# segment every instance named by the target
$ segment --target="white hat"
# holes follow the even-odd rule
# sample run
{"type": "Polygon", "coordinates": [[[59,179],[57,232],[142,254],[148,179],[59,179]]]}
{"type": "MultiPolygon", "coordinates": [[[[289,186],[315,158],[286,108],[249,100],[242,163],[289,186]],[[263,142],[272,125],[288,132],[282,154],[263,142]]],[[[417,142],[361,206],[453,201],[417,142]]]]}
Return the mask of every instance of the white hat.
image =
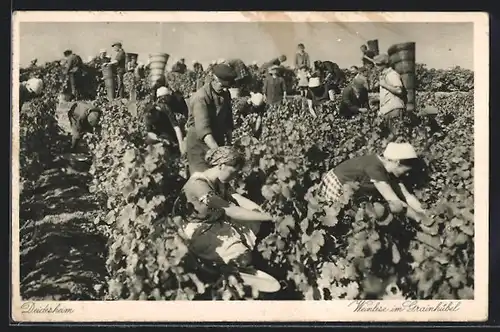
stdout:
{"type": "Polygon", "coordinates": [[[253,65],[257,65],[258,63],[255,59],[252,63],[253,65]]]}
{"type": "Polygon", "coordinates": [[[158,88],[156,92],[156,96],[159,97],[164,96],[169,94],[169,89],[167,87],[161,86],[163,87],[158,88]]]}
{"type": "Polygon", "coordinates": [[[26,88],[30,91],[38,95],[39,94],[42,92],[43,88],[43,82],[41,79],[35,78],[31,78],[33,79],[29,79],[26,84],[26,88]]]}
{"type": "Polygon", "coordinates": [[[218,63],[216,62],[218,61],[214,60],[210,63],[214,65],[218,63]]]}
{"type": "Polygon", "coordinates": [[[311,88],[319,87],[321,85],[320,80],[320,78],[318,77],[311,77],[309,80],[308,86],[311,88]]]}
{"type": "Polygon", "coordinates": [[[99,53],[107,53],[107,51],[104,47],[103,49],[100,49],[99,53]]]}
{"type": "Polygon", "coordinates": [[[392,142],[387,145],[383,155],[386,159],[395,160],[413,159],[417,158],[417,154],[413,146],[409,143],[394,143],[392,142]]]}
{"type": "Polygon", "coordinates": [[[264,97],[262,93],[253,93],[251,96],[250,100],[253,105],[256,106],[260,106],[262,105],[264,101],[264,97]]]}

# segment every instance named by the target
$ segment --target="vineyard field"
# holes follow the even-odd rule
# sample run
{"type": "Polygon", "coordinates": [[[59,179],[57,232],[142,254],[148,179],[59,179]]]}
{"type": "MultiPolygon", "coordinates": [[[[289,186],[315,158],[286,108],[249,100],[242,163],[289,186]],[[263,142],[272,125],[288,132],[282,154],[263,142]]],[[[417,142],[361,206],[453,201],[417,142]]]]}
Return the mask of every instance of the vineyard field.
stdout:
{"type": "MultiPolygon", "coordinates": [[[[240,112],[245,98],[233,100],[235,129],[233,144],[244,152],[247,161],[242,175],[232,183],[238,191],[261,205],[264,210],[281,218],[278,223],[262,227],[253,256],[255,267],[274,276],[283,287],[278,293],[265,295],[244,286],[230,273],[223,273],[215,281],[199,271],[188,252],[186,242],[178,227],[181,217],[171,212],[184,180],[186,161],[161,144],[146,145],[141,115],[150,99],[145,80],[138,82],[137,115],[132,115],[124,101],[107,102],[103,85],[96,72],[89,70],[89,94],[88,99],[103,109],[102,129],[98,135],[89,134],[84,138],[93,162],[78,169],[60,156],[68,152],[70,140],[64,109],[57,100],[62,84],[57,63],[21,71],[21,78],[40,74],[47,83],[47,93],[25,105],[20,113],[20,174],[21,178],[20,217],[21,290],[23,299],[136,300],[245,300],[426,299],[472,299],[474,294],[474,108],[473,74],[465,70],[437,71],[420,66],[418,70],[422,88],[417,93],[417,106],[436,106],[439,112],[436,118],[414,114],[405,118],[397,133],[400,141],[410,141],[422,157],[422,166],[417,176],[405,180],[433,218],[428,224],[419,224],[403,215],[390,214],[390,219],[380,220],[374,207],[387,204],[378,199],[369,199],[347,192],[341,205],[326,207],[317,193],[319,181],[324,173],[346,159],[372,152],[381,153],[391,137],[374,110],[365,116],[343,118],[337,112],[341,96],[322,105],[313,119],[299,96],[293,96],[280,105],[267,108],[262,120],[263,131],[257,138],[252,131],[257,116],[240,112]]],[[[169,83],[189,96],[193,89],[193,73],[183,75],[169,74],[169,83]]]]}

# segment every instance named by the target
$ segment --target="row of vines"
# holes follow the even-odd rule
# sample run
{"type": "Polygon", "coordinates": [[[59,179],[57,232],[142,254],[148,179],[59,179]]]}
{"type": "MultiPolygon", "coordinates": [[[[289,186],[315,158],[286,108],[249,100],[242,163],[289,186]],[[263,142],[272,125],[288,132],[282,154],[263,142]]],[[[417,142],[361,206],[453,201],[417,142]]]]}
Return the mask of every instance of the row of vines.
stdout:
{"type": "MultiPolygon", "coordinates": [[[[181,218],[172,213],[173,203],[185,181],[183,177],[184,161],[161,143],[154,145],[146,144],[140,116],[146,102],[145,94],[139,98],[138,116],[132,116],[122,102],[104,102],[102,85],[96,79],[98,92],[94,102],[104,110],[101,134],[86,136],[93,155],[91,191],[103,208],[94,222],[107,224],[109,239],[106,267],[109,273],[106,290],[106,299],[190,300],[195,299],[358,299],[381,298],[459,299],[472,298],[474,281],[473,156],[473,130],[474,108],[472,88],[460,87],[468,92],[457,92],[443,95],[430,92],[418,92],[417,103],[437,106],[441,112],[436,118],[412,117],[407,119],[399,134],[400,138],[411,141],[426,162],[419,177],[408,183],[433,217],[425,224],[418,224],[402,215],[380,216],[385,203],[346,193],[344,202],[338,206],[325,206],[316,192],[321,175],[327,170],[347,158],[370,152],[380,152],[387,141],[387,131],[374,114],[346,120],[336,114],[339,99],[323,104],[316,119],[310,117],[299,99],[268,109],[263,119],[263,131],[258,139],[251,133],[255,115],[240,114],[239,100],[234,101],[235,122],[234,144],[244,150],[248,162],[241,177],[233,185],[273,215],[280,216],[280,221],[262,228],[254,255],[254,266],[280,279],[283,289],[276,294],[264,296],[244,287],[232,271],[222,271],[220,279],[211,280],[196,269],[178,226],[181,218]]],[[[56,142],[58,129],[54,121],[55,97],[63,85],[54,62],[43,68],[26,70],[22,75],[42,75],[48,87],[46,95],[32,102],[21,115],[21,176],[27,179],[34,168],[42,168],[65,142],[56,142]]],[[[193,76],[169,74],[169,83],[187,93],[192,90],[193,76]]],[[[140,83],[138,91],[148,91],[140,83]]]]}

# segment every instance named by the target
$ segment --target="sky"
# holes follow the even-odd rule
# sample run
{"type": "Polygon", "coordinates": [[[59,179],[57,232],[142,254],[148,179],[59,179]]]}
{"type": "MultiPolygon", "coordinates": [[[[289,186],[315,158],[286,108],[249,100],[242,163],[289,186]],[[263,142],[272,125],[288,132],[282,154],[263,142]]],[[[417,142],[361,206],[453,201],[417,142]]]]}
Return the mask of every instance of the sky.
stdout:
{"type": "Polygon", "coordinates": [[[292,65],[297,43],[303,43],[312,60],[330,60],[336,62],[343,68],[361,64],[359,46],[371,39],[378,39],[380,52],[386,51],[394,43],[416,42],[416,61],[425,64],[430,68],[448,68],[456,65],[473,70],[473,23],[345,23],[242,22],[232,23],[202,22],[198,23],[186,22],[169,22],[165,23],[147,22],[120,23],[90,22],[67,22],[41,23],[21,22],[20,27],[20,66],[27,66],[32,59],[38,58],[38,64],[60,59],[64,50],[70,49],[81,56],[85,62],[89,56],[96,55],[102,47],[111,51],[111,42],[121,41],[126,52],[139,53],[139,62],[147,62],[148,53],[161,52],[170,54],[169,67],[176,58],[184,57],[187,63],[197,60],[205,65],[213,60],[220,59],[239,58],[248,63],[255,61],[262,63],[283,54],[289,59],[285,64],[292,65]]]}

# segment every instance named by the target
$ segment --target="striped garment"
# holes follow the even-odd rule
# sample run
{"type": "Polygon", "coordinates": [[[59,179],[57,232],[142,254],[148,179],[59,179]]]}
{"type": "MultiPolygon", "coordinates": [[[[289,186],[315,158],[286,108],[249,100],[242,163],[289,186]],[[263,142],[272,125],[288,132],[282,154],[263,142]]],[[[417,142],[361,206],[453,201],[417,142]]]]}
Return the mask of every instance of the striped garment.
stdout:
{"type": "Polygon", "coordinates": [[[342,184],[332,169],[324,175],[321,182],[320,191],[321,196],[326,200],[333,203],[338,201],[343,195],[343,186],[342,184]]]}

